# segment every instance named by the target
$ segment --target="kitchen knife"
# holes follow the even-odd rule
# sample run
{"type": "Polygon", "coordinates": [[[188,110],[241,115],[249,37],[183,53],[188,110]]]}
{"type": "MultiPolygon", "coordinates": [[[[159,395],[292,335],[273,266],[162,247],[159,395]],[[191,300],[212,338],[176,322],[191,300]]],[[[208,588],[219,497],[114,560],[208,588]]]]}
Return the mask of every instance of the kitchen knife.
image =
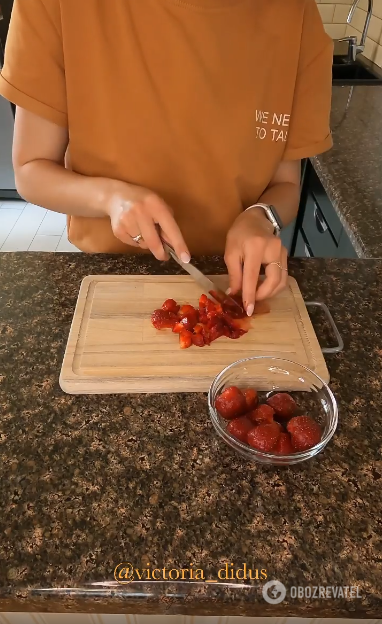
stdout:
{"type": "Polygon", "coordinates": [[[201,287],[203,291],[203,293],[208,294],[220,303],[224,303],[225,307],[240,317],[242,317],[246,315],[242,306],[236,301],[221,290],[218,286],[191,263],[184,263],[177,255],[174,249],[160,236],[161,240],[165,250],[201,287]]]}

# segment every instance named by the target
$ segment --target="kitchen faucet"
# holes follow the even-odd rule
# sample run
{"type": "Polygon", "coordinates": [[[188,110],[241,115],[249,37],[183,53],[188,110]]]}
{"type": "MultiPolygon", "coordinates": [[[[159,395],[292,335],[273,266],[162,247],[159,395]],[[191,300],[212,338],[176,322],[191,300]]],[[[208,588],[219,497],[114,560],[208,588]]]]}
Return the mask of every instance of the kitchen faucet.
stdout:
{"type": "MultiPolygon", "coordinates": [[[[355,61],[358,54],[362,53],[365,49],[366,39],[370,23],[371,18],[373,13],[373,0],[368,0],[368,8],[365,22],[360,42],[358,43],[357,36],[350,36],[339,39],[338,41],[343,42],[349,42],[348,55],[348,59],[353,62],[355,61]]],[[[351,24],[355,11],[358,5],[360,0],[354,0],[349,12],[347,19],[347,24],[351,24]]]]}

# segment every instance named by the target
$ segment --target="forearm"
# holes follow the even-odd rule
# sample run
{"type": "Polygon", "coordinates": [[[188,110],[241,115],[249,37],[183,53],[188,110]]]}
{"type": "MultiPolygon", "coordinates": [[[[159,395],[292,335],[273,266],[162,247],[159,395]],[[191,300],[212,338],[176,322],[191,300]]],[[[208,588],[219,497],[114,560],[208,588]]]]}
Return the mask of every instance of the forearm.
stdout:
{"type": "Polygon", "coordinates": [[[300,197],[300,185],[290,182],[279,182],[268,187],[259,200],[258,202],[275,206],[284,226],[288,225],[296,218],[298,210],[300,197]]]}
{"type": "Polygon", "coordinates": [[[75,216],[90,217],[106,217],[106,200],[123,182],[102,178],[84,176],[68,170],[58,163],[49,160],[39,159],[27,163],[15,170],[16,186],[20,195],[28,201],[53,211],[75,216]]]}

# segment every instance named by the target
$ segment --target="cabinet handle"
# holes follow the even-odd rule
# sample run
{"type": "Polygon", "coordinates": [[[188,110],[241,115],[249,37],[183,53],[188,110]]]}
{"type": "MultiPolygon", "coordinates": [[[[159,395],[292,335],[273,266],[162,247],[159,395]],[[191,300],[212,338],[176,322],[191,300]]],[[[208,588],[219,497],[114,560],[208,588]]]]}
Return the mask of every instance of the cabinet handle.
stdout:
{"type": "Polygon", "coordinates": [[[316,224],[317,230],[321,233],[325,233],[328,229],[328,227],[324,218],[319,208],[315,202],[314,212],[314,216],[316,224]]]}

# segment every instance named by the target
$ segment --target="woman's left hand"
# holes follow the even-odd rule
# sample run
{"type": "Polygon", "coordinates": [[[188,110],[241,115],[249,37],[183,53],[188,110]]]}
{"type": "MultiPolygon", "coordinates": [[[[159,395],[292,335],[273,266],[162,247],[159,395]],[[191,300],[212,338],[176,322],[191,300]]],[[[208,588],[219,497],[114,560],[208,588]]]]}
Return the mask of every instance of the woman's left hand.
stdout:
{"type": "Polygon", "coordinates": [[[226,249],[224,258],[228,269],[230,281],[230,294],[235,294],[242,290],[244,307],[249,317],[253,314],[255,301],[269,298],[285,288],[288,279],[287,266],[287,250],[282,244],[280,238],[274,235],[272,225],[261,208],[254,208],[244,212],[236,219],[227,236],[226,249]],[[258,286],[261,265],[265,265],[265,280],[258,286]]]}

